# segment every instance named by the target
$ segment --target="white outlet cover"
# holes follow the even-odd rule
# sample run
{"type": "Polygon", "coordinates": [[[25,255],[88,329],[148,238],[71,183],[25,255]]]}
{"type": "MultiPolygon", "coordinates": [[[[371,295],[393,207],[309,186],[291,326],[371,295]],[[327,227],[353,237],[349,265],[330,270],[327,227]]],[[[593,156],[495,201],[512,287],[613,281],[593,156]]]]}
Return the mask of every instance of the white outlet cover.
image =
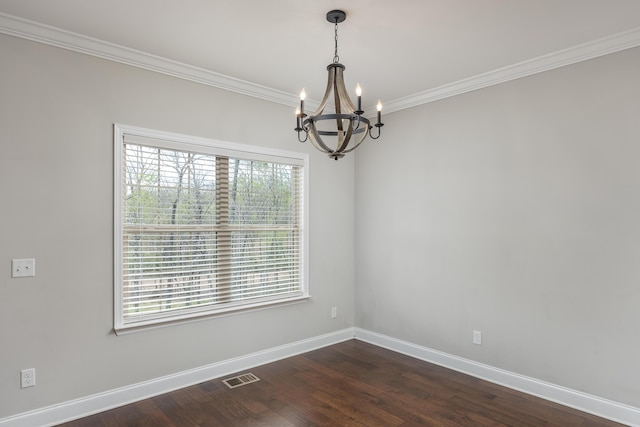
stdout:
{"type": "Polygon", "coordinates": [[[473,331],[473,343],[477,345],[482,345],[482,335],[481,331],[473,331]]]}
{"type": "Polygon", "coordinates": [[[29,368],[31,369],[26,369],[21,371],[21,388],[24,388],[31,387],[35,386],[35,368],[29,368]]]}
{"type": "Polygon", "coordinates": [[[35,259],[12,259],[12,278],[27,277],[31,277],[35,276],[35,259]]]}

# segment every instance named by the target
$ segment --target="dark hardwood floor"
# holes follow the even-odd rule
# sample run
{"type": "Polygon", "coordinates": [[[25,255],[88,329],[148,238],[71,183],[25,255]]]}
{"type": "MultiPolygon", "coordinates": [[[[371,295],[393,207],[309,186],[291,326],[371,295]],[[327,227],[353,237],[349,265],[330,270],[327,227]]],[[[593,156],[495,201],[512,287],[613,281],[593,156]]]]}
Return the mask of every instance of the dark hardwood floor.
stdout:
{"type": "Polygon", "coordinates": [[[220,379],[207,382],[65,424],[64,427],[105,426],[222,426],[226,427],[243,426],[502,426],[612,427],[621,425],[606,420],[421,361],[359,341],[352,340],[248,370],[262,380],[230,390],[220,379]]]}

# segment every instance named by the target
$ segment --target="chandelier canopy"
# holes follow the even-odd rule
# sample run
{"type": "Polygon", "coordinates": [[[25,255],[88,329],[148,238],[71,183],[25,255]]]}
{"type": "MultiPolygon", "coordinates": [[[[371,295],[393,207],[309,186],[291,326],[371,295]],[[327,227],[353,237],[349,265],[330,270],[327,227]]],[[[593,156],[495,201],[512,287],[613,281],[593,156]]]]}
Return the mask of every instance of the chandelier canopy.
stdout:
{"type": "Polygon", "coordinates": [[[346,13],[341,10],[334,10],[327,13],[326,20],[335,25],[335,51],[333,62],[327,66],[328,74],[328,80],[326,90],[318,109],[309,115],[305,114],[304,105],[306,94],[304,88],[300,94],[300,105],[296,112],[296,130],[299,142],[305,142],[309,139],[317,149],[337,160],[358,147],[368,136],[373,139],[379,139],[381,127],[385,124],[381,123],[381,114],[382,104],[378,100],[377,109],[377,122],[372,126],[370,120],[365,117],[362,108],[362,93],[359,83],[356,88],[357,103],[355,107],[349,96],[344,84],[344,74],[345,66],[339,62],[338,49],[338,24],[346,20],[346,13]],[[333,113],[323,113],[331,98],[333,102],[333,113]],[[375,125],[378,133],[374,136],[371,131],[375,125]],[[326,141],[322,138],[334,140],[335,145],[326,141]]]}

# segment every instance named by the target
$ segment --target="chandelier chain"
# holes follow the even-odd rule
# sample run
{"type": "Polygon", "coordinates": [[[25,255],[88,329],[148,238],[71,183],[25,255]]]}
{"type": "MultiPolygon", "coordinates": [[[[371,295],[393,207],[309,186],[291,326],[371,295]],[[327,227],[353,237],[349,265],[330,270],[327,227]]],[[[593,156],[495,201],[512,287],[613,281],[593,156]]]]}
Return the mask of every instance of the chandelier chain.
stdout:
{"type": "Polygon", "coordinates": [[[335,28],[335,48],[333,62],[335,63],[339,63],[338,48],[338,20],[336,17],[335,28]]]}

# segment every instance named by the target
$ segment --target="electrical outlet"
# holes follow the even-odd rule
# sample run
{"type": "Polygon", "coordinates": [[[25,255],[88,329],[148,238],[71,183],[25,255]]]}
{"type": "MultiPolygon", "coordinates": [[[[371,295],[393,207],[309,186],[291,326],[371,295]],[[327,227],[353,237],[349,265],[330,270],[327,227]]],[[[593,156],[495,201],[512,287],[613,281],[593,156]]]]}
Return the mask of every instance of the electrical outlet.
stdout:
{"type": "Polygon", "coordinates": [[[480,331],[475,331],[474,329],[473,334],[473,343],[477,345],[482,345],[482,332],[480,331]]]}
{"type": "Polygon", "coordinates": [[[33,387],[36,383],[35,370],[35,368],[31,368],[29,369],[21,370],[21,388],[33,387]]]}
{"type": "Polygon", "coordinates": [[[332,307],[331,310],[331,318],[336,318],[337,316],[337,307],[332,307]]]}

